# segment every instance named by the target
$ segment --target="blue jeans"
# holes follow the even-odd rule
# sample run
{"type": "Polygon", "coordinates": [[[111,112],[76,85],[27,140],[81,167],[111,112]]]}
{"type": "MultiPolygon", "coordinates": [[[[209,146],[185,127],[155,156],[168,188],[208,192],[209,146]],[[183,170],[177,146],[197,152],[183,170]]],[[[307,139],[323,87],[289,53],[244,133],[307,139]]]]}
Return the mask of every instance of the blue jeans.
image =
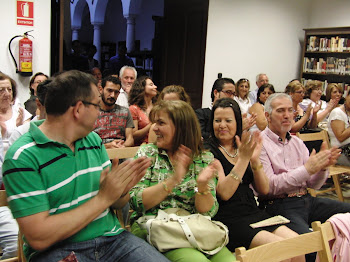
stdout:
{"type": "Polygon", "coordinates": [[[37,255],[30,261],[39,262],[56,262],[64,258],[74,251],[79,262],[88,262],[92,261],[111,262],[121,261],[126,262],[164,262],[168,262],[170,261],[154,248],[143,240],[126,231],[116,236],[106,237],[101,237],[86,241],[77,243],[57,244],[49,249],[42,252],[37,255]]]}
{"type": "MultiPolygon", "coordinates": [[[[319,221],[323,223],[334,214],[350,212],[350,203],[344,203],[336,200],[332,200],[327,198],[316,198],[308,194],[301,197],[294,197],[281,199],[277,199],[268,203],[266,207],[266,211],[273,216],[277,215],[281,215],[287,218],[292,222],[285,225],[299,234],[310,232],[310,226],[313,221],[319,221]]],[[[307,256],[307,261],[314,261],[315,254],[307,256]]]]}

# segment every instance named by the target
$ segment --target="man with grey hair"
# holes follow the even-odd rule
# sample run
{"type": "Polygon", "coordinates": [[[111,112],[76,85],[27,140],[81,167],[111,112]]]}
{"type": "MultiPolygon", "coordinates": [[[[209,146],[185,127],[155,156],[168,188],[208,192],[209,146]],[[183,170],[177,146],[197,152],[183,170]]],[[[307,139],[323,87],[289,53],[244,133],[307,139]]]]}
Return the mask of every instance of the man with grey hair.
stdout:
{"type": "Polygon", "coordinates": [[[128,97],[128,95],[133,84],[137,77],[137,72],[135,68],[130,66],[123,66],[120,70],[119,76],[121,81],[121,86],[120,93],[117,99],[116,104],[129,108],[128,97]]]}
{"type": "Polygon", "coordinates": [[[252,104],[256,103],[257,101],[257,93],[259,88],[264,84],[265,84],[269,83],[269,79],[266,74],[262,73],[261,73],[256,76],[256,83],[257,87],[254,91],[250,91],[249,94],[249,98],[252,104]]]}
{"type": "Polygon", "coordinates": [[[260,157],[264,170],[269,180],[269,193],[263,196],[259,196],[260,205],[266,207],[266,211],[271,215],[281,215],[289,219],[291,222],[285,225],[299,234],[308,233],[311,222],[318,221],[325,222],[328,218],[337,213],[350,212],[350,204],[326,198],[316,198],[307,193],[307,188],[319,189],[329,176],[329,172],[328,167],[336,163],[340,150],[335,148],[328,149],[325,141],[321,146],[320,152],[316,153],[314,148],[311,155],[302,140],[295,136],[291,136],[289,132],[293,123],[293,107],[291,97],[284,93],[275,93],[269,97],[265,103],[265,115],[268,122],[268,126],[261,134],[263,141],[263,145],[260,157]]]}

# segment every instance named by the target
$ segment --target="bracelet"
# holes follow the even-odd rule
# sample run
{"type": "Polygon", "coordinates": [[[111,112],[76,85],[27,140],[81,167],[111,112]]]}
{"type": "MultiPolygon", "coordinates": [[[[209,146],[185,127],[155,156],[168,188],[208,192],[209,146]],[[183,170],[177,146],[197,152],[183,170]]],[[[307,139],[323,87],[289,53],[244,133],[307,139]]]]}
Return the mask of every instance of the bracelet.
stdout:
{"type": "Polygon", "coordinates": [[[242,181],[242,177],[241,179],[232,169],[228,176],[232,177],[233,179],[238,181],[240,183],[244,182],[242,181]]]}
{"type": "Polygon", "coordinates": [[[256,167],[251,166],[251,167],[253,171],[257,171],[263,168],[263,166],[261,163],[256,167]]]}
{"type": "Polygon", "coordinates": [[[199,191],[198,187],[195,187],[194,190],[196,194],[201,195],[206,195],[210,193],[210,192],[209,188],[208,190],[203,192],[199,192],[199,191]]]}
{"type": "Polygon", "coordinates": [[[163,188],[169,195],[171,192],[168,187],[165,181],[162,182],[163,188]]]}

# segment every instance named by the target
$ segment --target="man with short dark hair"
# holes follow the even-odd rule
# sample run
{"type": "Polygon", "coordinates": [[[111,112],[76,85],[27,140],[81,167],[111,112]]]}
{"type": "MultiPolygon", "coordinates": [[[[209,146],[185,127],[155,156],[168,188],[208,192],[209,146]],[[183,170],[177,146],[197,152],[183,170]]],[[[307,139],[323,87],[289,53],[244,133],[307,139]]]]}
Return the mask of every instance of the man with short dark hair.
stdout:
{"type": "Polygon", "coordinates": [[[210,134],[210,129],[212,125],[210,121],[211,115],[211,109],[216,100],[223,97],[228,97],[233,99],[233,98],[235,94],[235,82],[230,78],[218,78],[214,83],[211,92],[211,98],[212,102],[210,106],[211,107],[196,109],[195,112],[196,114],[200,124],[202,134],[202,138],[205,139],[209,138],[210,134]]]}
{"type": "Polygon", "coordinates": [[[115,103],[119,95],[121,87],[121,81],[117,78],[112,76],[108,76],[102,80],[102,84],[99,88],[101,95],[102,102],[100,106],[100,113],[95,123],[94,127],[94,131],[101,137],[104,144],[106,148],[112,148],[129,147],[134,145],[134,141],[132,132],[134,127],[133,120],[129,108],[124,107],[119,105],[115,103]]]}
{"type": "Polygon", "coordinates": [[[112,208],[121,209],[129,200],[129,190],[142,178],[150,164],[148,159],[133,160],[111,166],[108,156],[100,138],[96,133],[92,132],[93,126],[99,114],[100,94],[92,75],[75,70],[62,73],[53,79],[46,95],[45,104],[47,115],[45,120],[31,123],[30,130],[15,142],[6,154],[3,169],[4,181],[10,208],[20,227],[26,243],[24,252],[28,261],[51,261],[56,262],[64,258],[74,251],[78,261],[163,261],[169,261],[147,243],[121,228],[112,208]]]}

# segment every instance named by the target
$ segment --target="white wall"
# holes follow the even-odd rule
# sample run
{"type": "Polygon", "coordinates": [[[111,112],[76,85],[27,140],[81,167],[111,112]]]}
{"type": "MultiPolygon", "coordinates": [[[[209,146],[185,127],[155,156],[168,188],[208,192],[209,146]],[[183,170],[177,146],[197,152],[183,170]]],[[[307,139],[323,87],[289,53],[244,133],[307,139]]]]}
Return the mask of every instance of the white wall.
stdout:
{"type": "Polygon", "coordinates": [[[304,36],[302,29],[308,26],[308,11],[310,2],[303,0],[286,1],[274,0],[209,0],[209,12],[205,66],[203,100],[203,107],[208,106],[211,101],[210,94],[213,83],[216,79],[219,72],[235,81],[241,78],[246,78],[250,80],[252,90],[256,89],[255,78],[258,73],[266,73],[277,90],[282,91],[291,79],[298,77],[301,52],[301,42],[304,36]]]}
{"type": "Polygon", "coordinates": [[[350,13],[349,15],[350,7],[350,0],[331,0],[333,1],[325,0],[313,0],[310,11],[310,19],[309,28],[337,27],[350,26],[350,13]]]}
{"type": "MultiPolygon", "coordinates": [[[[45,0],[34,0],[34,27],[22,26],[16,26],[16,0],[0,0],[0,7],[1,13],[0,18],[1,30],[0,53],[0,71],[9,75],[17,82],[18,88],[18,96],[22,105],[29,97],[29,83],[30,77],[23,77],[16,73],[16,70],[12,59],[8,50],[8,43],[13,36],[17,35],[21,35],[25,32],[33,29],[34,31],[30,33],[36,38],[33,41],[33,72],[37,72],[40,71],[46,74],[50,74],[50,28],[51,20],[50,16],[51,12],[51,1],[45,0]]],[[[13,53],[16,59],[18,59],[18,42],[20,38],[16,38],[11,44],[13,53]]]]}

